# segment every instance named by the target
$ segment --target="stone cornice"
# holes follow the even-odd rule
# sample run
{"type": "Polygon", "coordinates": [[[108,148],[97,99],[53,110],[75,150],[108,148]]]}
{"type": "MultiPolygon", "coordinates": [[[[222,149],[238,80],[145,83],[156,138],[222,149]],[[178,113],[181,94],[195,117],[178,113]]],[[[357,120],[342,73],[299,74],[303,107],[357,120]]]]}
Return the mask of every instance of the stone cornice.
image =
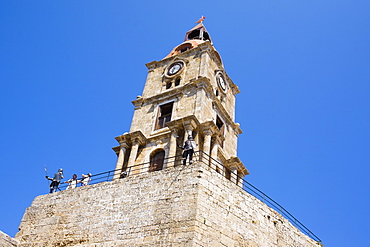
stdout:
{"type": "Polygon", "coordinates": [[[211,132],[211,136],[216,135],[220,135],[221,133],[220,131],[214,122],[215,121],[208,121],[201,124],[201,129],[200,129],[202,132],[209,131],[211,132]]]}
{"type": "Polygon", "coordinates": [[[185,125],[189,125],[190,126],[194,129],[197,129],[200,124],[199,120],[197,119],[195,115],[189,115],[191,116],[186,116],[186,117],[173,120],[165,124],[169,127],[169,129],[173,130],[177,128],[184,128],[185,125]]]}
{"type": "Polygon", "coordinates": [[[145,144],[147,139],[144,135],[140,130],[137,131],[129,133],[126,133],[120,136],[115,137],[115,138],[120,144],[125,143],[128,145],[133,145],[131,144],[137,143],[140,145],[141,145],[145,144]]]}
{"type": "Polygon", "coordinates": [[[232,157],[225,162],[224,165],[232,170],[237,170],[238,172],[242,177],[249,174],[249,172],[244,165],[241,160],[237,157],[232,157]]]}
{"type": "Polygon", "coordinates": [[[136,107],[134,108],[139,108],[145,104],[149,104],[153,102],[159,102],[165,100],[169,98],[180,98],[184,95],[184,91],[188,90],[194,87],[199,88],[203,87],[205,88],[207,92],[212,92],[212,86],[209,79],[205,77],[197,77],[199,78],[194,78],[190,80],[190,82],[185,84],[182,86],[176,87],[172,89],[164,91],[161,93],[150,97],[144,98],[142,96],[138,96],[136,100],[132,101],[132,104],[136,107]]]}
{"type": "Polygon", "coordinates": [[[147,138],[148,142],[158,141],[163,140],[165,136],[169,135],[171,132],[172,131],[168,128],[163,128],[161,129],[162,131],[152,133],[150,136],[150,137],[147,138]]]}
{"type": "Polygon", "coordinates": [[[180,88],[175,88],[172,90],[166,91],[151,97],[145,98],[141,97],[136,99],[137,100],[132,101],[132,104],[136,107],[134,108],[139,108],[145,104],[147,104],[153,102],[159,102],[169,98],[181,98],[183,95],[183,91],[182,93],[183,87],[178,87],[180,88]]]}
{"type": "Polygon", "coordinates": [[[225,139],[225,138],[222,134],[220,130],[213,121],[209,121],[202,123],[200,127],[200,129],[204,134],[206,131],[210,131],[212,137],[217,138],[217,141],[220,145],[225,139]]]}

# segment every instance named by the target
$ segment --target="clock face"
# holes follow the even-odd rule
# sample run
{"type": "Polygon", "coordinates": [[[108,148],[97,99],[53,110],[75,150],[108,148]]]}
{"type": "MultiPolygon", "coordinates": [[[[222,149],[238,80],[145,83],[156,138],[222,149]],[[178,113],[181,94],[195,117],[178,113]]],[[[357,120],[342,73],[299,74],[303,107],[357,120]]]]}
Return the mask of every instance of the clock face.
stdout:
{"type": "Polygon", "coordinates": [[[217,76],[217,81],[220,88],[224,91],[226,91],[227,87],[226,85],[226,81],[222,73],[219,73],[217,76]]]}
{"type": "Polygon", "coordinates": [[[181,62],[175,62],[177,63],[173,63],[172,66],[171,64],[167,71],[167,75],[170,76],[174,75],[179,72],[182,68],[183,67],[183,63],[181,62]]]}

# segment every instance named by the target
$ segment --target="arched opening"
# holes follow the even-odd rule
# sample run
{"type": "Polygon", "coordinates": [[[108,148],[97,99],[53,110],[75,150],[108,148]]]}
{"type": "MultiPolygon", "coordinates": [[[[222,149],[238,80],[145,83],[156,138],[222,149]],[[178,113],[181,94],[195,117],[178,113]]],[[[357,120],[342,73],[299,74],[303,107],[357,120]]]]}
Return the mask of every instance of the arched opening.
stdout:
{"type": "Polygon", "coordinates": [[[188,37],[188,40],[197,39],[206,40],[210,40],[210,38],[207,32],[203,30],[197,29],[193,30],[190,34],[189,32],[187,39],[188,37]],[[202,31],[202,35],[201,33],[202,31]]]}
{"type": "Polygon", "coordinates": [[[181,78],[177,78],[175,81],[175,86],[179,86],[180,84],[181,78]]]}
{"type": "Polygon", "coordinates": [[[175,50],[178,51],[180,53],[186,52],[188,50],[192,49],[193,47],[191,43],[186,43],[181,45],[175,50]]]}
{"type": "Polygon", "coordinates": [[[151,156],[150,161],[150,165],[149,170],[150,172],[154,171],[158,171],[163,169],[164,158],[165,156],[165,151],[163,150],[158,150],[152,155],[151,156]]]}

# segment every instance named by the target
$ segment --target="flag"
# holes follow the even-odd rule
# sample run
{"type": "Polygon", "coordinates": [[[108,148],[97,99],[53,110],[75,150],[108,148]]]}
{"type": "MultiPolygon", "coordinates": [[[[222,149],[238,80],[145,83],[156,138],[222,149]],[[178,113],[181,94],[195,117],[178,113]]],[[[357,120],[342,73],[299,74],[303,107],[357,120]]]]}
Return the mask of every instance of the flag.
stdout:
{"type": "Polygon", "coordinates": [[[202,16],[196,23],[200,23],[207,17],[202,16]]]}

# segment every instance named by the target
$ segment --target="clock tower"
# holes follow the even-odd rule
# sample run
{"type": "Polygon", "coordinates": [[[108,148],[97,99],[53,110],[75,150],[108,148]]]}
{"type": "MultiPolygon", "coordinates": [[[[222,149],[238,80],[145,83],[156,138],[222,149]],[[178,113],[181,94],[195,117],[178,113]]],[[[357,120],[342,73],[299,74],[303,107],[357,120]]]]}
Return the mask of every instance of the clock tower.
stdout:
{"type": "Polygon", "coordinates": [[[166,57],[159,61],[154,61],[147,64],[148,73],[143,93],[132,102],[134,106],[134,113],[129,133],[115,137],[120,145],[113,148],[118,157],[116,165],[115,179],[119,178],[121,173],[125,172],[129,175],[146,171],[155,171],[181,164],[181,157],[182,149],[178,147],[181,146],[190,134],[198,145],[195,151],[199,151],[203,159],[214,160],[227,168],[225,176],[243,177],[249,173],[237,156],[237,143],[238,135],[242,133],[239,124],[235,122],[235,100],[239,90],[225,71],[221,57],[214,47],[210,36],[202,22],[201,22],[186,33],[184,42],[172,49],[166,57]]]}
{"type": "MultiPolygon", "coordinates": [[[[312,235],[310,231],[301,224],[279,205],[242,179],[249,173],[237,156],[237,139],[241,131],[239,124],[235,123],[235,100],[239,90],[225,71],[221,58],[212,44],[212,40],[202,22],[186,33],[184,42],[177,46],[162,60],[147,63],[148,74],[142,95],[133,100],[134,110],[132,122],[129,132],[116,137],[119,145],[113,148],[118,157],[113,181],[107,181],[36,197],[23,216],[14,244],[6,240],[6,246],[79,246],[83,247],[124,246],[287,246],[305,246],[314,247],[320,244],[304,234],[312,235]],[[197,144],[193,164],[183,166],[181,147],[190,134],[197,144]]],[[[106,176],[109,172],[92,176],[97,181],[106,176]]]]}

